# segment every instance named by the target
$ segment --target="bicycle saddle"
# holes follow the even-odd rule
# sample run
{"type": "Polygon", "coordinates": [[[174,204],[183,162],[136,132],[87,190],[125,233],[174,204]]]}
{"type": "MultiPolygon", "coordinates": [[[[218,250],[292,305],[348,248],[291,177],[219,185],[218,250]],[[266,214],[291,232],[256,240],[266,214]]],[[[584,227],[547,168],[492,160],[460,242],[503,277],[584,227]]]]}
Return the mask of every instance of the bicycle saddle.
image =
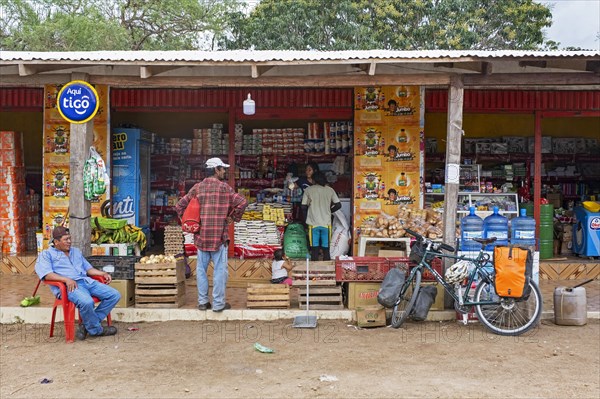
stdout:
{"type": "Polygon", "coordinates": [[[496,237],[493,237],[489,238],[473,238],[472,240],[484,245],[490,244],[496,241],[497,239],[496,237]]]}

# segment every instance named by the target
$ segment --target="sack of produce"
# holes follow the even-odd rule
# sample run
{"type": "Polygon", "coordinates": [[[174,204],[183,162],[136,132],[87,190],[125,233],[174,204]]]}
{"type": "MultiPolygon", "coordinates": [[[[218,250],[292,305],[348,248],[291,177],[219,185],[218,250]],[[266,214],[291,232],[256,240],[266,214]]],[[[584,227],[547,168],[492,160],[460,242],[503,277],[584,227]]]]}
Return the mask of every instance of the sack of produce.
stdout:
{"type": "Polygon", "coordinates": [[[290,223],[285,230],[283,244],[285,254],[290,258],[306,258],[308,250],[307,247],[307,239],[306,232],[303,225],[299,223],[290,223]]]}

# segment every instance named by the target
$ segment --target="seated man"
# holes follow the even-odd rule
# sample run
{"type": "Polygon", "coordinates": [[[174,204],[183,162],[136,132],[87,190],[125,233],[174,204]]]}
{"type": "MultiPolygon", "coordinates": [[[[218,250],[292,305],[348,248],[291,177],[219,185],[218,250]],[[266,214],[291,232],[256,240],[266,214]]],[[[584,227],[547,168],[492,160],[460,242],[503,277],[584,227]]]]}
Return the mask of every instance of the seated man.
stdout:
{"type": "MultiPolygon", "coordinates": [[[[36,261],[35,270],[40,279],[65,283],[69,301],[73,302],[78,309],[83,320],[83,324],[79,326],[76,332],[76,337],[81,340],[86,338],[87,334],[94,336],[107,336],[117,334],[117,329],[113,326],[102,326],[100,321],[104,320],[120,299],[120,292],[87,276],[103,276],[106,282],[110,284],[111,278],[110,274],[92,267],[78,248],[71,248],[71,238],[68,228],[58,226],[53,229],[51,247],[41,252],[36,261]],[[101,300],[100,304],[95,308],[92,296],[101,300]]],[[[50,287],[56,297],[60,296],[60,289],[51,285],[50,287]]]]}

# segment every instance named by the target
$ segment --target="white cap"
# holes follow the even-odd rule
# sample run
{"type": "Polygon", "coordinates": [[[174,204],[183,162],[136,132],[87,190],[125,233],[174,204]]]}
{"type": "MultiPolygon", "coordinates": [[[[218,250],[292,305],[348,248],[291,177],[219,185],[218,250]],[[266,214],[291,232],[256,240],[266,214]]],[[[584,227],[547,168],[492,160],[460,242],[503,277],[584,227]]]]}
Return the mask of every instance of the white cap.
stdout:
{"type": "Polygon", "coordinates": [[[206,161],[206,167],[209,168],[215,168],[220,166],[226,168],[230,167],[230,165],[228,164],[223,163],[223,162],[220,158],[214,157],[216,158],[211,158],[206,161]]]}

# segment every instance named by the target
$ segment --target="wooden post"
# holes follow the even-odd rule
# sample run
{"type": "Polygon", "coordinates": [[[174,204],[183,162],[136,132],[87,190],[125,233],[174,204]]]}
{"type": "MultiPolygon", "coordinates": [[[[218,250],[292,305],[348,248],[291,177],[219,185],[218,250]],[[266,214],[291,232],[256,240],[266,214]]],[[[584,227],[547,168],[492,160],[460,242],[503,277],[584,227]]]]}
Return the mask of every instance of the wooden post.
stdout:
{"type": "Polygon", "coordinates": [[[461,153],[462,138],[463,132],[462,128],[463,118],[463,101],[464,89],[462,75],[453,75],[451,79],[448,98],[448,107],[447,130],[445,188],[444,203],[444,242],[454,247],[456,244],[456,225],[457,205],[459,186],[459,176],[461,153]]]}
{"type": "MultiPolygon", "coordinates": [[[[536,222],[536,237],[540,237],[540,218],[541,180],[542,154],[542,113],[537,110],[534,114],[535,117],[534,122],[534,168],[533,191],[534,215],[536,222]]],[[[538,251],[539,249],[539,240],[538,242],[538,251]]]]}
{"type": "MultiPolygon", "coordinates": [[[[89,155],[89,149],[93,141],[93,120],[83,124],[70,123],[70,160],[69,193],[69,227],[72,239],[72,246],[80,249],[84,256],[89,256],[91,252],[91,229],[90,225],[91,207],[91,202],[84,199],[83,180],[83,174],[84,164],[89,155]]],[[[72,74],[72,80],[82,80],[87,81],[87,75],[77,74],[72,74]]]]}

